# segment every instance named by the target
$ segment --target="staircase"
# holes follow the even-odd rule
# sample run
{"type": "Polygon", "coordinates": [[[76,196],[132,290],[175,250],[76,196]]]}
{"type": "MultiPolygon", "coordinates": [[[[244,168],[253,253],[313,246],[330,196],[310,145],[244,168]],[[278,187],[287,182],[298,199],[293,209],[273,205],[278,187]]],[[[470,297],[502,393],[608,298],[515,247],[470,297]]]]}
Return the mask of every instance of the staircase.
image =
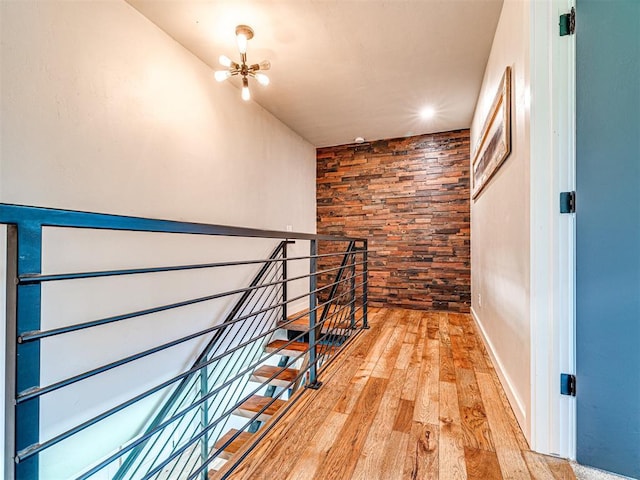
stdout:
{"type": "MultiPolygon", "coordinates": [[[[308,383],[308,376],[305,372],[309,359],[310,343],[302,340],[295,341],[276,339],[269,342],[264,348],[265,353],[277,354],[281,359],[279,365],[290,365],[290,357],[298,357],[301,368],[292,368],[268,365],[262,365],[253,372],[250,378],[252,383],[270,386],[272,395],[253,395],[234,410],[233,415],[259,422],[258,429],[277,415],[297,391],[302,384],[308,383]],[[276,397],[278,391],[286,399],[276,397]]],[[[209,479],[215,478],[215,473],[241,449],[255,438],[255,432],[245,432],[232,427],[213,444],[214,455],[219,459],[209,472],[209,479]]],[[[310,318],[308,310],[291,316],[287,320],[279,322],[282,332],[289,338],[296,338],[303,334],[308,334],[310,318]]],[[[322,332],[320,339],[335,343],[338,336],[336,330],[341,328],[351,329],[351,322],[344,321],[327,322],[317,329],[322,332]]],[[[319,350],[323,360],[331,358],[338,350],[338,345],[320,343],[319,350]]],[[[331,306],[326,311],[336,314],[340,310],[335,306],[331,306]]],[[[348,335],[341,335],[340,343],[347,339],[348,335]]]]}

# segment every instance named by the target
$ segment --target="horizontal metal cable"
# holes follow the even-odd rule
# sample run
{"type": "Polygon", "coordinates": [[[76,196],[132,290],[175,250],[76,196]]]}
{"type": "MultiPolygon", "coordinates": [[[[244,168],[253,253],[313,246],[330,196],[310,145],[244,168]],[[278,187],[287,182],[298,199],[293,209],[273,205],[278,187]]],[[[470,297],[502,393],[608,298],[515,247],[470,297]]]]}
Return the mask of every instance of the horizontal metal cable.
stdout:
{"type": "MultiPolygon", "coordinates": [[[[208,361],[193,368],[117,406],[57,436],[46,442],[30,446],[18,453],[16,460],[22,461],[41,451],[46,449],[102,420],[115,413],[139,401],[179,380],[188,376],[240,349],[255,342],[257,338],[262,338],[282,328],[282,326],[276,326],[261,335],[224,352],[223,354],[213,357],[208,361]]],[[[257,363],[247,369],[253,368],[275,355],[305,335],[308,330],[285,343],[285,344],[280,348],[264,357],[257,363]]],[[[235,377],[226,382],[211,393],[212,396],[237,379],[235,377]]],[[[298,359],[309,351],[310,347],[296,356],[294,361],[298,359]]],[[[149,437],[159,430],[160,429],[149,432],[149,437]]],[[[190,407],[194,407],[202,402],[198,402],[190,407]]],[[[251,313],[250,317],[256,316],[256,313],[251,313]]],[[[321,361],[319,357],[314,363],[321,361]]],[[[265,312],[273,308],[273,307],[265,310],[265,312]]],[[[321,303],[317,308],[322,307],[321,303]]],[[[168,421],[175,419],[175,416],[168,421]]],[[[325,302],[324,305],[331,303],[325,302]]],[[[308,371],[309,365],[305,371],[308,371]]],[[[301,314],[303,317],[306,313],[301,314]]]]}
{"type": "MultiPolygon", "coordinates": [[[[110,270],[90,272],[65,273],[57,274],[42,274],[28,273],[20,275],[18,278],[20,284],[26,284],[55,281],[105,277],[113,276],[130,275],[176,271],[246,265],[259,264],[277,262],[283,262],[282,258],[277,259],[264,259],[240,261],[220,262],[187,265],[130,269],[110,270]]],[[[287,257],[285,261],[290,261],[307,260],[313,258],[317,258],[346,255],[347,251],[335,253],[321,254],[310,256],[287,257]]],[[[357,250],[358,254],[365,250],[357,250]]]]}
{"type": "MultiPolygon", "coordinates": [[[[147,356],[178,345],[185,342],[220,329],[266,312],[280,307],[286,304],[308,296],[310,294],[304,294],[288,300],[257,311],[253,311],[247,315],[239,317],[229,322],[223,323],[158,346],[152,348],[96,368],[91,370],[43,387],[32,388],[21,392],[16,396],[16,403],[21,403],[28,400],[57,390],[94,376],[143,358],[147,356]]],[[[307,312],[303,312],[285,322],[281,322],[275,327],[259,337],[255,338],[261,338],[282,328],[296,320],[305,316],[307,312]]],[[[232,349],[225,352],[225,355],[231,353],[236,350],[232,349]]],[[[320,305],[316,308],[326,305],[331,302],[326,302],[320,305]]],[[[255,341],[255,339],[251,339],[250,342],[255,341]]],[[[346,294],[341,294],[338,298],[346,294]]]]}
{"type": "MultiPolygon", "coordinates": [[[[42,331],[37,331],[25,332],[18,336],[18,343],[23,343],[39,339],[72,332],[129,319],[173,309],[207,301],[214,300],[233,295],[297,280],[308,278],[312,274],[306,274],[296,277],[292,277],[287,279],[259,285],[210,295],[189,300],[152,308],[105,318],[88,322],[42,331]]],[[[334,268],[316,272],[317,275],[334,271],[341,267],[334,268]]]]}
{"type": "MultiPolygon", "coordinates": [[[[53,438],[46,442],[32,445],[19,452],[17,459],[23,460],[45,449],[50,447],[71,436],[76,434],[92,425],[101,421],[123,409],[126,408],[176,382],[198,371],[245,346],[255,342],[254,338],[225,352],[178,375],[112,408],[53,438]]],[[[265,360],[275,355],[284,348],[304,336],[304,332],[286,343],[283,347],[269,354],[262,359],[265,360]]],[[[281,327],[277,327],[266,332],[256,338],[262,338],[277,330],[281,329],[281,327]]]]}

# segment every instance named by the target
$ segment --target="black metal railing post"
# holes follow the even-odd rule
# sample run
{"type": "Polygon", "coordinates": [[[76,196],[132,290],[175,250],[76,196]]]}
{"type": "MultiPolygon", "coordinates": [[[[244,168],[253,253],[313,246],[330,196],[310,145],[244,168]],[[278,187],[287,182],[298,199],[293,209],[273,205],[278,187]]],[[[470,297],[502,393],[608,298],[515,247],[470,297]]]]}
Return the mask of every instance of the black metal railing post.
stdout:
{"type": "Polygon", "coordinates": [[[363,329],[369,329],[368,320],[368,242],[365,238],[363,241],[363,296],[362,294],[363,302],[362,314],[363,318],[363,329]]]}
{"type": "Polygon", "coordinates": [[[356,262],[357,256],[355,252],[354,252],[351,257],[353,261],[351,272],[350,287],[351,295],[349,296],[350,308],[350,326],[352,329],[356,327],[356,289],[356,262]]]}
{"type": "MultiPolygon", "coordinates": [[[[199,374],[200,378],[200,398],[204,398],[209,393],[208,378],[208,367],[200,368],[199,374]]],[[[200,418],[202,430],[206,429],[209,423],[208,400],[206,400],[201,404],[200,411],[200,418]]],[[[206,434],[201,437],[201,464],[206,462],[209,456],[209,452],[208,435],[206,434]]],[[[205,469],[201,475],[202,480],[207,480],[207,472],[205,469]]]]}
{"type": "Polygon", "coordinates": [[[317,389],[322,385],[317,379],[317,300],[317,240],[310,240],[310,270],[309,283],[310,287],[309,302],[309,363],[310,367],[309,374],[309,382],[306,386],[313,389],[317,389]]]}
{"type": "Polygon", "coordinates": [[[288,241],[284,241],[282,244],[282,281],[283,279],[282,288],[282,321],[286,323],[288,316],[288,307],[287,299],[288,301],[287,278],[287,247],[288,241]]]}

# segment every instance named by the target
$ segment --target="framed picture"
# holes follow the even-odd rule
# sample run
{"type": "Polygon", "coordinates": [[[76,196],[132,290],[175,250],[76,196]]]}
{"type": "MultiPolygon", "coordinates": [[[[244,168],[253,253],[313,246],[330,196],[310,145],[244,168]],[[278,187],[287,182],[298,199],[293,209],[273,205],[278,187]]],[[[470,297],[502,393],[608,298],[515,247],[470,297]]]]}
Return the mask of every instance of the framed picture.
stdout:
{"type": "Polygon", "coordinates": [[[506,67],[497,92],[484,124],[472,163],[472,198],[475,199],[480,193],[511,152],[511,67],[506,67]]]}

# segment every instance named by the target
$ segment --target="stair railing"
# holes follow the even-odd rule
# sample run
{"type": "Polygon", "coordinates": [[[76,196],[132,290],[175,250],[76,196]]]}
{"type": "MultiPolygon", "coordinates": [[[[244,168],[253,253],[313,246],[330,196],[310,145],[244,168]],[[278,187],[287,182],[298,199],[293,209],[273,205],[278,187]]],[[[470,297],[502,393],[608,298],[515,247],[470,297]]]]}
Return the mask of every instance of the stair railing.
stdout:
{"type": "MultiPolygon", "coordinates": [[[[252,229],[12,205],[0,204],[0,223],[7,225],[7,362],[5,479],[12,480],[51,478],[50,467],[72,470],[64,478],[165,479],[204,479],[215,467],[223,467],[218,476],[225,479],[305,392],[303,388],[292,394],[293,385],[320,386],[319,376],[334,358],[367,326],[367,239],[252,229]],[[45,233],[56,228],[108,232],[150,232],[163,235],[201,235],[217,238],[261,239],[272,243],[273,253],[265,259],[227,259],[208,263],[52,273],[41,273],[45,233]],[[141,277],[160,273],[214,271],[241,268],[256,268],[249,286],[230,285],[229,289],[105,317],[99,316],[52,327],[43,322],[43,305],[47,305],[56,290],[49,287],[78,280],[141,277]],[[100,337],[108,328],[121,329],[145,320],[153,338],[153,324],[162,314],[181,322],[188,308],[211,305],[215,312],[229,311],[218,321],[192,332],[187,327],[179,336],[147,345],[83,370],[82,342],[90,333],[100,337]],[[114,375],[139,363],[151,369],[157,356],[169,353],[202,340],[206,345],[193,352],[189,367],[158,377],[157,383],[132,385],[114,375]],[[79,412],[72,401],[57,430],[41,430],[51,414],[50,398],[75,392],[85,385],[83,392],[99,389],[102,403],[79,412]],[[69,339],[70,350],[60,354],[71,357],[80,370],[43,383],[43,353],[50,355],[52,345],[60,339],[69,339]],[[294,241],[310,243],[310,254],[289,255],[286,246],[294,241]],[[95,431],[100,432],[101,450],[94,454],[86,439],[96,439],[95,431]],[[131,388],[126,397],[110,394],[112,386],[131,388]],[[248,434],[249,426],[258,420],[265,423],[256,433],[248,434]],[[277,380],[274,397],[259,396],[277,380]],[[241,438],[245,444],[233,457],[229,450],[241,438]],[[318,253],[318,244],[332,245],[328,253],[318,253]],[[338,268],[323,262],[341,258],[338,268]],[[122,442],[122,428],[133,433],[122,442]],[[138,427],[132,430],[131,419],[137,419],[138,427]],[[283,329],[295,332],[283,338],[283,329]],[[308,288],[300,289],[301,282],[308,282],[308,288]],[[308,312],[300,303],[308,300],[308,312]],[[349,328],[341,321],[348,317],[349,328]]],[[[92,298],[81,298],[76,301],[92,307],[92,298]]]]}

